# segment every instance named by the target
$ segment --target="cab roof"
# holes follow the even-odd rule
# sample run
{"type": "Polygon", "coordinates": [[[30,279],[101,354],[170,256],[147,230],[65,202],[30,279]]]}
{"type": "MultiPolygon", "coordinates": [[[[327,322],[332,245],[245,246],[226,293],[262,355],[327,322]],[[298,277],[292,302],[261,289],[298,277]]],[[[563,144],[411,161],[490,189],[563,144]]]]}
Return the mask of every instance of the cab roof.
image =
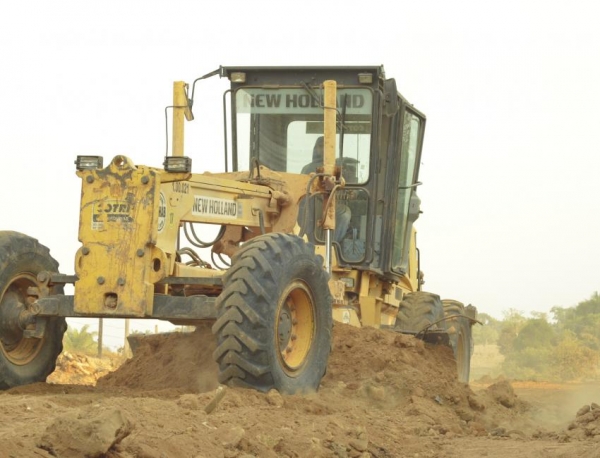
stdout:
{"type": "Polygon", "coordinates": [[[245,83],[232,82],[233,88],[245,85],[282,85],[319,84],[328,79],[334,79],[339,85],[359,85],[358,75],[369,73],[373,75],[373,82],[376,86],[379,81],[385,79],[385,73],[382,65],[375,66],[369,65],[365,66],[224,66],[220,67],[220,76],[230,78],[233,72],[242,72],[246,74],[245,83]]]}

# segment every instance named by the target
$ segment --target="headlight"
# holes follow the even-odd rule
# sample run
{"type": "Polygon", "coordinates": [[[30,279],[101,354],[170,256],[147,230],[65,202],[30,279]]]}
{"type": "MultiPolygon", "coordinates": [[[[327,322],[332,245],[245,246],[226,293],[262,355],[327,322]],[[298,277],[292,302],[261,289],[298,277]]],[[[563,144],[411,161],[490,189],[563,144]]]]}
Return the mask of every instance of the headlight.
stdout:
{"type": "Polygon", "coordinates": [[[102,156],[78,156],[75,162],[77,171],[88,170],[101,169],[103,166],[103,160],[102,156]]]}
{"type": "Polygon", "coordinates": [[[187,173],[191,172],[192,162],[191,158],[184,156],[166,156],[163,164],[165,171],[169,172],[178,173],[187,173]]]}

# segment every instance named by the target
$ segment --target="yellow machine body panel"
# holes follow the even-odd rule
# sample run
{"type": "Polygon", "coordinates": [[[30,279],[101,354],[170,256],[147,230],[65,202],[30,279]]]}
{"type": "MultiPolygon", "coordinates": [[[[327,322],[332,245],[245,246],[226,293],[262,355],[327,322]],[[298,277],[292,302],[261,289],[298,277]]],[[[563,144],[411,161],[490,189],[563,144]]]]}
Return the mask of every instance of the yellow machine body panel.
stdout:
{"type": "MultiPolygon", "coordinates": [[[[241,228],[254,228],[255,234],[265,231],[291,232],[296,224],[297,208],[290,202],[298,200],[308,180],[306,176],[287,177],[261,169],[268,186],[247,183],[237,180],[235,174],[207,174],[173,173],[134,164],[126,156],[116,156],[105,169],[82,170],[77,173],[82,179],[82,193],[80,215],[79,236],[82,246],[77,252],[75,262],[76,273],[74,310],[77,314],[134,317],[150,316],[153,312],[154,294],[166,292],[165,286],[157,287],[156,283],[169,276],[181,277],[183,268],[187,277],[218,277],[223,273],[209,269],[187,268],[177,263],[176,254],[179,229],[184,222],[199,222],[238,228],[237,237],[230,234],[226,238],[233,246],[244,240],[241,228]]],[[[225,245],[222,252],[228,252],[225,245]]]]}
{"type": "Polygon", "coordinates": [[[106,169],[79,171],[82,181],[82,191],[79,230],[79,239],[82,244],[76,255],[75,266],[78,279],[75,284],[74,311],[79,314],[102,314],[120,316],[142,316],[151,309],[155,282],[165,276],[166,258],[163,252],[155,248],[157,233],[156,227],[159,174],[147,167],[135,167],[125,156],[117,156],[106,169]]]}
{"type": "Polygon", "coordinates": [[[279,174],[262,168],[261,173],[265,174],[265,178],[270,177],[269,186],[259,185],[240,181],[242,174],[233,173],[225,174],[194,174],[186,181],[163,182],[168,175],[162,175],[158,198],[159,208],[157,228],[158,235],[157,246],[169,253],[175,245],[182,221],[260,229],[261,223],[265,231],[291,232],[296,223],[297,207],[291,203],[299,200],[309,177],[289,174],[279,174]]]}
{"type": "MultiPolygon", "coordinates": [[[[336,255],[334,259],[330,289],[333,299],[333,320],[358,327],[365,326],[377,327],[384,326],[393,326],[396,320],[399,305],[405,295],[419,290],[420,280],[419,262],[416,244],[416,231],[413,227],[410,239],[408,272],[402,276],[398,282],[387,282],[372,272],[339,267],[336,255]],[[349,301],[350,296],[357,299],[355,303],[349,301]]],[[[316,251],[323,256],[325,255],[325,248],[317,245],[316,251]]]]}

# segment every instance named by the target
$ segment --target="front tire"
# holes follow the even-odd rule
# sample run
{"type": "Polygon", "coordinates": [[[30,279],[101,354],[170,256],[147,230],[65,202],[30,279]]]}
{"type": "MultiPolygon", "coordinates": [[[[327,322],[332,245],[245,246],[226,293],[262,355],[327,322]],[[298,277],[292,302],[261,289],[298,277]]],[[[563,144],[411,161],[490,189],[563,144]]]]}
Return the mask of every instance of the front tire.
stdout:
{"type": "Polygon", "coordinates": [[[218,345],[213,355],[220,368],[219,381],[230,386],[249,387],[265,392],[273,388],[285,394],[317,390],[326,368],[331,346],[332,312],[332,300],[328,285],[328,276],[324,270],[322,258],[314,254],[314,247],[295,235],[272,233],[257,237],[245,243],[232,259],[232,266],[223,278],[224,288],[217,301],[218,317],[212,331],[217,335],[218,345]]]}
{"type": "Polygon", "coordinates": [[[21,233],[9,231],[0,231],[0,390],[32,383],[45,381],[47,376],[54,371],[57,357],[62,352],[62,339],[67,327],[65,319],[61,317],[53,318],[37,318],[37,320],[46,320],[43,338],[25,337],[17,318],[22,311],[28,308],[30,302],[35,299],[30,288],[37,287],[37,274],[42,271],[58,272],[58,263],[49,255],[49,250],[34,239],[21,233]]]}

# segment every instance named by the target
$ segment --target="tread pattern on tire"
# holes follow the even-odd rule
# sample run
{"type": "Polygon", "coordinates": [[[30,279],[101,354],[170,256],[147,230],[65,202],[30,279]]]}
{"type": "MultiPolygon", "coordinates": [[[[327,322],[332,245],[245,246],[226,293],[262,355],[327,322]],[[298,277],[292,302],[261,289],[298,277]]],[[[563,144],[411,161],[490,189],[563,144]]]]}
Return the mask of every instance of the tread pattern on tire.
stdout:
{"type": "MultiPolygon", "coordinates": [[[[28,272],[35,274],[34,269],[58,272],[58,262],[51,257],[50,250],[35,239],[19,232],[11,231],[0,231],[0,302],[9,282],[16,274],[28,272]],[[14,273],[15,266],[22,266],[14,273]]],[[[47,376],[55,370],[57,357],[63,350],[62,338],[67,328],[65,317],[47,318],[44,346],[33,360],[23,366],[17,366],[5,357],[2,350],[0,350],[0,390],[36,382],[44,382],[47,376]]],[[[62,288],[55,290],[62,293],[62,288]]]]}
{"type": "MultiPolygon", "coordinates": [[[[405,295],[399,306],[395,328],[401,331],[418,333],[433,323],[437,322],[443,318],[443,307],[439,296],[432,293],[418,291],[405,295]]],[[[439,325],[435,325],[430,328],[434,330],[439,328],[439,325]]]]}
{"type": "Polygon", "coordinates": [[[326,310],[315,310],[315,319],[322,321],[316,325],[322,330],[315,337],[312,359],[315,364],[314,370],[321,373],[311,374],[309,384],[316,385],[307,389],[316,389],[324,373],[330,349],[331,333],[331,297],[327,283],[327,275],[322,266],[322,257],[314,255],[314,247],[295,235],[272,233],[247,241],[232,259],[232,266],[223,277],[224,288],[216,302],[219,313],[212,329],[219,342],[213,355],[220,368],[219,381],[226,385],[252,388],[264,391],[274,388],[291,394],[302,387],[295,386],[293,381],[289,386],[277,376],[275,367],[278,363],[273,346],[274,336],[272,321],[278,292],[281,288],[278,280],[290,259],[301,258],[311,259],[314,263],[313,274],[318,281],[319,291],[314,291],[316,306],[323,300],[330,305],[326,310]]]}
{"type": "Polygon", "coordinates": [[[470,364],[473,348],[473,344],[470,320],[463,315],[466,315],[465,306],[458,301],[446,299],[442,301],[444,309],[444,315],[446,318],[454,316],[454,318],[444,321],[446,330],[454,328],[453,332],[449,333],[449,340],[457,366],[457,370],[458,380],[463,383],[468,383],[470,375],[470,364]],[[462,355],[459,355],[458,341],[461,334],[463,341],[462,355]]]}

